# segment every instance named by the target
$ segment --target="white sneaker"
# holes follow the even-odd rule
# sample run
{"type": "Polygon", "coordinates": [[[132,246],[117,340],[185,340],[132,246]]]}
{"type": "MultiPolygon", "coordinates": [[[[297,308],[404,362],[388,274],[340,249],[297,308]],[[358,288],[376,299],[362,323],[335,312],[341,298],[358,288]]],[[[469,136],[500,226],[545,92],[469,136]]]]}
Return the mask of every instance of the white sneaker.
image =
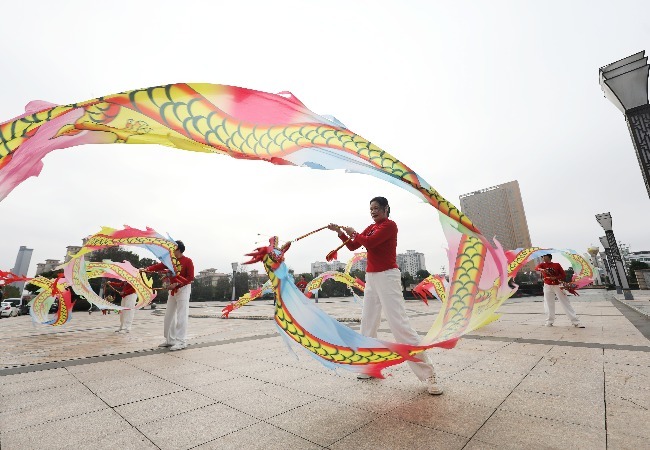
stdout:
{"type": "Polygon", "coordinates": [[[160,344],[159,343],[158,347],[163,348],[167,347],[171,347],[172,345],[172,344],[165,342],[164,342],[160,344]]]}
{"type": "Polygon", "coordinates": [[[117,333],[119,333],[123,330],[121,329],[119,329],[114,331],[117,333]]]}
{"type": "Polygon", "coordinates": [[[181,350],[186,348],[186,344],[179,343],[181,344],[176,344],[170,347],[169,351],[174,351],[181,350]]]}
{"type": "Polygon", "coordinates": [[[544,325],[544,326],[549,327],[553,327],[553,323],[551,322],[546,322],[544,325]]]}
{"type": "Polygon", "coordinates": [[[585,328],[585,327],[582,323],[578,322],[577,323],[573,323],[573,326],[577,328],[585,328]]]}
{"type": "Polygon", "coordinates": [[[357,374],[357,379],[369,379],[373,377],[369,375],[364,373],[361,373],[357,374]]]}
{"type": "Polygon", "coordinates": [[[434,374],[434,375],[428,378],[425,382],[427,386],[427,392],[432,395],[439,395],[443,393],[443,389],[442,385],[438,382],[435,373],[434,374]]]}

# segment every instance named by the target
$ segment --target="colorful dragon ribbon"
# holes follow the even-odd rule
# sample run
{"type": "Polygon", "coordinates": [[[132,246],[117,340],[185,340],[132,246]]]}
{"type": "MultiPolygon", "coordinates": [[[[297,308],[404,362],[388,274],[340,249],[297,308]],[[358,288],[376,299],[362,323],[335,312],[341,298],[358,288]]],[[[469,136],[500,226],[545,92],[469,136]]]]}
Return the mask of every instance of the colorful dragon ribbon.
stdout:
{"type": "Polygon", "coordinates": [[[37,276],[27,282],[40,288],[37,294],[29,303],[30,311],[30,315],[33,321],[44,325],[61,326],[70,320],[71,303],[67,304],[62,299],[61,293],[65,292],[68,285],[62,277],[50,279],[42,276],[37,276]],[[55,318],[50,319],[48,315],[52,305],[58,298],[59,304],[55,318]]]}
{"type": "Polygon", "coordinates": [[[507,263],[502,249],[484,238],[468,217],[442,196],[417,173],[393,156],[334,120],[315,114],[290,93],[271,94],[238,87],[204,84],[180,83],[135,90],[61,106],[41,102],[27,104],[26,113],[0,125],[0,201],[25,179],[40,173],[43,157],[53,150],[84,144],[115,143],[140,144],[159,144],[192,151],[223,154],[242,159],[264,160],[274,164],[304,166],[314,169],[337,169],[374,176],[409,191],[437,210],[448,242],[451,256],[448,310],[443,311],[450,329],[440,328],[441,335],[427,335],[426,340],[432,342],[443,336],[456,334],[460,329],[476,326],[475,306],[482,315],[486,304],[496,308],[515,291],[508,287],[507,263]],[[489,293],[489,301],[475,302],[480,289],[489,293]]]}
{"type": "Polygon", "coordinates": [[[14,274],[15,273],[0,270],[0,286],[5,286],[17,282],[25,281],[29,281],[31,278],[14,274]]]}
{"type": "Polygon", "coordinates": [[[567,290],[574,295],[578,295],[576,290],[584,287],[593,283],[594,269],[591,263],[572,249],[556,249],[548,248],[533,247],[524,249],[518,249],[506,252],[508,260],[508,270],[511,277],[514,278],[524,265],[530,261],[540,258],[546,254],[559,254],[569,261],[574,272],[571,282],[562,283],[562,288],[567,290]]]}
{"type": "Polygon", "coordinates": [[[361,303],[362,299],[357,295],[353,288],[355,288],[363,292],[365,289],[365,282],[357,278],[350,275],[352,268],[356,263],[367,259],[367,252],[357,252],[349,259],[343,272],[335,271],[327,271],[309,281],[305,289],[305,296],[311,298],[321,289],[324,282],[330,279],[345,284],[350,290],[356,302],[361,303]]]}
{"type": "MultiPolygon", "coordinates": [[[[571,281],[562,284],[562,288],[577,296],[579,294],[575,291],[592,283],[594,271],[590,262],[573,250],[567,249],[558,249],[533,247],[531,248],[506,251],[506,255],[508,259],[508,273],[510,278],[514,279],[517,274],[528,262],[547,254],[558,253],[567,259],[570,263],[574,271],[574,274],[571,281]]],[[[413,293],[425,300],[430,295],[444,302],[446,301],[446,291],[448,284],[444,277],[437,275],[430,275],[421,282],[413,289],[413,293]]],[[[489,294],[484,291],[479,291],[479,297],[481,298],[489,294]]]]}
{"type": "Polygon", "coordinates": [[[271,281],[267,280],[260,288],[251,290],[242,296],[236,301],[232,302],[222,309],[222,318],[228,318],[230,313],[237,309],[238,309],[252,301],[257,299],[268,293],[272,293],[273,291],[271,281]]]}
{"type": "Polygon", "coordinates": [[[64,267],[64,274],[67,281],[77,295],[81,295],[90,303],[101,309],[109,309],[116,310],[129,309],[113,303],[95,293],[89,283],[89,278],[104,277],[113,278],[125,281],[132,286],[137,295],[137,302],[133,309],[139,309],[151,303],[157,294],[152,288],[153,280],[143,275],[127,261],[119,263],[109,261],[99,262],[86,262],[84,256],[75,256],[64,267]]]}
{"type": "MultiPolygon", "coordinates": [[[[365,260],[367,257],[367,252],[359,252],[354,254],[347,263],[344,273],[336,271],[329,271],[324,273],[308,282],[305,288],[305,296],[311,298],[321,288],[323,283],[329,279],[333,279],[346,285],[350,288],[356,288],[362,291],[365,289],[365,284],[362,280],[352,277],[349,273],[356,262],[365,260]]],[[[267,280],[260,288],[251,290],[242,296],[237,301],[232,302],[222,309],[222,318],[228,318],[230,313],[235,310],[240,308],[248,303],[257,299],[268,293],[273,293],[273,289],[270,280],[267,280]]],[[[354,290],[350,289],[356,301],[361,303],[361,300],[354,290]]],[[[312,232],[298,238],[301,239],[315,232],[312,232]]],[[[325,227],[315,231],[319,231],[327,227],[325,227]]],[[[294,239],[292,243],[299,239],[294,239]]]]}
{"type": "Polygon", "coordinates": [[[411,345],[384,341],[364,336],[360,334],[323,312],[296,287],[293,278],[284,262],[284,257],[289,245],[279,246],[279,240],[275,237],[270,239],[270,246],[259,248],[248,256],[253,257],[247,263],[262,262],[271,282],[276,295],[275,320],[281,334],[289,344],[297,344],[307,350],[309,354],[328,368],[341,367],[357,373],[362,373],[381,378],[383,369],[409,360],[414,361],[419,353],[434,347],[449,348],[454,347],[460,335],[422,345],[411,345]]]}
{"type": "Polygon", "coordinates": [[[125,225],[123,230],[119,230],[108,227],[104,227],[97,233],[87,238],[79,252],[70,256],[74,259],[94,251],[110,247],[121,246],[135,246],[145,248],[156,256],[169,270],[175,274],[181,273],[180,263],[173,254],[177,246],[174,240],[170,237],[165,237],[147,226],[146,230],[140,230],[125,225]]]}

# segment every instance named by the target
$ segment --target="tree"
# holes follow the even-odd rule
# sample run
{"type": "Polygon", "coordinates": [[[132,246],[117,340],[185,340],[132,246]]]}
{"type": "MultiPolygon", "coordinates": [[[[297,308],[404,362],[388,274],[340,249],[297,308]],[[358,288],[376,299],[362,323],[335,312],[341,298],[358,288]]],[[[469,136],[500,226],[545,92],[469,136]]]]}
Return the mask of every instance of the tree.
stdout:
{"type": "Polygon", "coordinates": [[[228,278],[223,277],[218,279],[217,285],[214,291],[213,298],[216,300],[230,300],[231,296],[232,286],[228,278]]]}
{"type": "Polygon", "coordinates": [[[19,289],[15,286],[11,286],[9,285],[4,287],[3,292],[3,299],[12,298],[17,298],[21,297],[19,289]]]}
{"type": "Polygon", "coordinates": [[[412,275],[408,272],[403,272],[402,275],[402,284],[403,290],[407,291],[410,285],[414,284],[414,279],[412,275]]]}
{"type": "Polygon", "coordinates": [[[566,282],[570,282],[572,280],[574,273],[574,269],[571,267],[565,271],[566,275],[565,280],[566,282]]]}
{"type": "Polygon", "coordinates": [[[430,274],[427,270],[421,269],[423,270],[418,270],[415,277],[415,281],[418,283],[420,282],[429,276],[430,276],[430,274]]]}

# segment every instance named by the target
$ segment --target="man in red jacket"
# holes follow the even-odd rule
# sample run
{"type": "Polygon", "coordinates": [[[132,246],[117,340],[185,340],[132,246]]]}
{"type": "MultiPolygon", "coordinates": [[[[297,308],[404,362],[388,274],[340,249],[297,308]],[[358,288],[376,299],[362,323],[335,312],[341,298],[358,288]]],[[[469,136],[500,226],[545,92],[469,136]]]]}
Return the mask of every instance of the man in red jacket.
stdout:
{"type": "Polygon", "coordinates": [[[137,295],[133,287],[125,281],[109,281],[105,284],[109,286],[121,296],[121,306],[129,309],[120,310],[120,327],[116,332],[124,331],[129,334],[131,328],[135,312],[134,308],[137,300],[137,295]]]}
{"type": "Polygon", "coordinates": [[[547,254],[542,257],[544,262],[536,266],[535,270],[541,272],[544,283],[543,289],[544,295],[544,308],[547,315],[545,326],[549,327],[553,325],[555,317],[555,297],[557,297],[564,310],[574,327],[581,328],[586,328],[581,323],[577,316],[566,295],[559,285],[565,281],[566,273],[560,264],[552,262],[552,254],[547,254]]]}
{"type": "MultiPolygon", "coordinates": [[[[169,347],[171,351],[181,350],[187,347],[186,341],[187,327],[189,312],[189,303],[191,291],[191,283],[194,279],[194,267],[191,259],[183,255],[185,248],[183,241],[175,241],[177,245],[174,255],[179,261],[181,265],[181,269],[180,273],[170,279],[169,291],[164,322],[164,333],[165,341],[158,346],[161,347],[169,347]]],[[[168,268],[162,263],[159,263],[142,270],[149,272],[167,272],[168,268]]]]}

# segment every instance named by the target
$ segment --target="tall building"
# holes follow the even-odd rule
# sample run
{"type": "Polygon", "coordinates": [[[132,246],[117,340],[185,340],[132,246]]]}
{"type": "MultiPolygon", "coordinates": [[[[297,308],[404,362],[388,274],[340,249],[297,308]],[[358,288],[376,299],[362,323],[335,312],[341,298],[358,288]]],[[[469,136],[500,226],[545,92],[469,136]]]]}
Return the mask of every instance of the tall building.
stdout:
{"type": "MultiPolygon", "coordinates": [[[[15,265],[12,269],[12,273],[21,276],[27,276],[33,250],[28,248],[25,246],[20,246],[19,249],[16,260],[15,265]]],[[[12,283],[11,285],[17,287],[21,296],[26,282],[23,281],[21,282],[12,283]]]]}
{"type": "Polygon", "coordinates": [[[331,262],[315,262],[311,263],[311,273],[314,277],[320,275],[325,272],[330,271],[345,270],[346,264],[336,260],[331,262]]]}
{"type": "Polygon", "coordinates": [[[70,261],[71,260],[71,256],[76,254],[81,250],[82,246],[72,246],[72,245],[66,247],[66,254],[64,259],[64,263],[66,263],[70,261]]]}
{"type": "Polygon", "coordinates": [[[44,263],[38,263],[36,267],[36,274],[37,276],[45,272],[54,271],[58,266],[62,265],[60,261],[55,259],[46,259],[44,263]]]}
{"type": "Polygon", "coordinates": [[[415,276],[419,270],[426,270],[425,262],[425,258],[423,253],[416,252],[415,250],[407,250],[407,253],[397,254],[397,264],[399,268],[402,273],[408,272],[410,275],[415,276]]]}
{"type": "Polygon", "coordinates": [[[468,216],[486,238],[490,240],[495,236],[505,250],[513,250],[519,248],[527,248],[532,246],[525,213],[518,182],[516,180],[510,182],[461,195],[460,202],[462,212],[468,216]]]}
{"type": "Polygon", "coordinates": [[[220,273],[214,268],[210,268],[199,271],[195,278],[199,282],[205,285],[216,286],[220,279],[228,279],[228,280],[232,277],[232,273],[220,273]]]}

